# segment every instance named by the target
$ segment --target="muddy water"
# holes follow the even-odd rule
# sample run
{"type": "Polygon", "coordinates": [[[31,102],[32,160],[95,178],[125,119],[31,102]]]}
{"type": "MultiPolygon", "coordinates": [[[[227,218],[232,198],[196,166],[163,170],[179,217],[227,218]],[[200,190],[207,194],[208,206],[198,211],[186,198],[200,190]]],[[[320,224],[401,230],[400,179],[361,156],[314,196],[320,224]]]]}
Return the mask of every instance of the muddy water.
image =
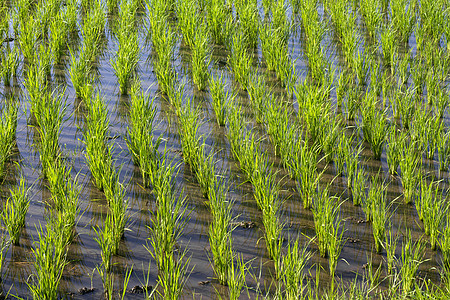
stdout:
{"type": "MultiPolygon", "coordinates": [[[[89,170],[85,162],[81,131],[83,119],[68,73],[68,56],[60,66],[56,66],[53,73],[53,82],[67,87],[68,118],[61,132],[60,142],[69,163],[73,166],[72,176],[77,176],[83,187],[80,200],[82,213],[76,227],[77,237],[68,250],[68,262],[60,286],[61,297],[72,299],[92,299],[101,297],[103,289],[101,279],[95,268],[101,261],[101,251],[95,240],[94,226],[102,226],[107,210],[106,199],[92,184],[89,170]],[[81,295],[79,290],[86,287],[95,289],[91,294],[81,295]]],[[[101,92],[107,102],[111,122],[110,135],[114,138],[116,167],[121,169],[120,181],[126,183],[130,220],[118,254],[114,259],[115,285],[117,292],[122,288],[125,271],[133,266],[133,271],[128,287],[148,285],[155,286],[157,277],[156,265],[146,248],[149,231],[151,212],[155,210],[155,201],[150,189],[143,189],[139,171],[133,164],[124,139],[126,131],[128,97],[118,96],[118,87],[109,61],[116,51],[115,43],[109,39],[98,65],[101,92]]],[[[254,290],[258,284],[263,293],[271,290],[273,267],[267,257],[263,237],[261,216],[253,197],[251,185],[243,181],[241,172],[232,156],[225,129],[217,126],[208,93],[198,92],[191,86],[189,72],[189,51],[179,43],[177,49],[174,65],[180,76],[187,82],[185,97],[195,96],[196,103],[202,107],[202,121],[201,132],[213,151],[217,153],[218,165],[230,182],[229,198],[235,200],[233,215],[236,221],[250,221],[256,223],[254,228],[238,228],[233,232],[234,250],[243,255],[245,261],[252,261],[252,272],[258,279],[247,277],[251,298],[255,297],[254,290]]],[[[213,280],[214,274],[209,261],[208,229],[210,221],[210,215],[199,187],[190,168],[183,163],[177,120],[172,107],[156,95],[155,102],[157,113],[155,134],[163,137],[162,150],[167,146],[170,150],[167,155],[178,165],[177,183],[186,196],[190,218],[179,241],[179,249],[187,249],[190,260],[190,273],[184,293],[185,298],[216,299],[216,291],[226,295],[226,289],[213,280]],[[206,281],[211,283],[202,285],[206,281]]],[[[32,250],[33,242],[37,237],[37,225],[44,224],[49,211],[44,202],[51,196],[44,180],[40,179],[41,168],[37,151],[33,145],[36,136],[34,128],[28,125],[29,108],[22,82],[20,75],[13,88],[22,103],[17,135],[17,155],[12,159],[23,167],[20,173],[11,162],[8,175],[2,186],[2,200],[6,199],[8,190],[22,174],[31,186],[31,203],[19,246],[11,246],[7,253],[1,281],[2,289],[22,298],[31,297],[26,283],[32,281],[33,259],[32,250]]],[[[340,217],[344,220],[346,241],[337,268],[337,275],[345,285],[364,272],[364,265],[372,258],[376,267],[386,257],[375,253],[371,225],[362,221],[365,217],[360,207],[355,207],[349,200],[344,178],[335,176],[336,172],[333,165],[319,164],[325,169],[322,183],[332,182],[332,194],[339,195],[342,202],[340,217]]],[[[314,235],[314,223],[311,211],[303,209],[299,196],[295,191],[295,185],[282,169],[262,126],[254,122],[246,93],[240,91],[238,101],[245,109],[251,126],[263,139],[262,148],[269,153],[283,186],[281,194],[284,202],[281,220],[285,223],[284,236],[299,236],[301,242],[306,244],[314,235]]],[[[401,234],[396,252],[399,256],[405,224],[412,232],[415,240],[424,234],[414,206],[403,204],[401,196],[402,188],[398,177],[389,177],[385,152],[380,161],[373,161],[367,144],[360,161],[373,175],[379,172],[389,181],[388,196],[390,201],[394,200],[392,221],[394,233],[401,234]]],[[[142,42],[139,72],[143,87],[152,97],[158,93],[156,79],[153,73],[151,47],[142,42]]],[[[302,46],[303,40],[299,17],[295,16],[296,32],[291,37],[289,44],[293,59],[297,59],[295,68],[300,81],[306,76],[307,68],[302,46]]],[[[421,275],[438,283],[438,268],[439,253],[427,248],[426,261],[421,267],[421,275]]],[[[214,51],[210,68],[212,73],[224,72],[230,86],[235,86],[230,71],[221,62],[226,61],[226,51],[218,46],[214,51]]],[[[314,277],[317,264],[327,270],[328,266],[327,260],[320,257],[315,244],[310,242],[309,247],[314,254],[308,266],[310,275],[314,277]]],[[[436,161],[425,161],[425,171],[447,179],[448,173],[438,174],[436,161]]],[[[265,73],[261,52],[259,48],[255,53],[255,65],[260,67],[261,74],[265,73]]],[[[331,49],[326,55],[338,67],[344,61],[331,49]]],[[[143,299],[142,295],[134,294],[129,291],[126,297],[130,299],[143,299]]],[[[327,272],[321,272],[321,282],[329,282],[327,272]]],[[[273,74],[269,73],[267,82],[276,83],[273,74]]],[[[328,44],[332,39],[331,32],[323,44],[328,44]]],[[[410,38],[410,47],[414,48],[414,38],[410,38]]],[[[293,109],[298,111],[298,106],[293,99],[293,109]]]]}

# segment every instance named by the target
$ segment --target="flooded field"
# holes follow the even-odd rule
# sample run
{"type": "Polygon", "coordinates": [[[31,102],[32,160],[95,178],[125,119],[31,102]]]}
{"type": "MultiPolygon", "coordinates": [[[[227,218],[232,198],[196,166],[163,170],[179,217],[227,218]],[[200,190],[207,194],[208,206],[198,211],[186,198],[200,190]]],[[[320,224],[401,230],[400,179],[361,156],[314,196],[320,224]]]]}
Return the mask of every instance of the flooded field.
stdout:
{"type": "Polygon", "coordinates": [[[450,225],[448,193],[450,154],[448,75],[450,64],[450,21],[447,1],[382,0],[340,1],[204,0],[121,0],[38,0],[0,1],[1,148],[0,153],[2,220],[1,292],[8,299],[179,299],[293,299],[319,297],[366,298],[447,298],[450,285],[450,225]]]}

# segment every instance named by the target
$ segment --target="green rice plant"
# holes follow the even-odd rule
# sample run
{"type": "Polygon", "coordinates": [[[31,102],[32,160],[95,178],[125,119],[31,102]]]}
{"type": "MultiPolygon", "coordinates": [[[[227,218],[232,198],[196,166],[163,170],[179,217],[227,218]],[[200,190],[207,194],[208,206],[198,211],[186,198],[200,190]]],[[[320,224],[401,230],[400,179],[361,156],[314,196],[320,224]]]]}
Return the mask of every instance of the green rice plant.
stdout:
{"type": "Polygon", "coordinates": [[[204,142],[201,144],[199,144],[194,159],[192,167],[195,172],[195,176],[202,192],[204,197],[208,198],[211,193],[214,192],[215,172],[215,165],[214,152],[210,151],[209,153],[206,153],[206,143],[204,142]]]}
{"type": "Polygon", "coordinates": [[[307,250],[307,245],[303,246],[300,250],[300,241],[298,237],[292,244],[290,243],[288,244],[286,254],[282,255],[281,272],[281,277],[284,287],[284,293],[285,299],[300,299],[303,294],[306,287],[304,286],[303,282],[305,278],[304,270],[308,261],[312,258],[312,253],[307,250]]]}
{"type": "Polygon", "coordinates": [[[104,222],[103,229],[93,227],[97,237],[93,238],[97,242],[101,249],[101,256],[102,260],[100,265],[96,267],[97,270],[101,278],[104,291],[107,299],[112,299],[114,281],[114,277],[111,271],[112,263],[113,233],[114,229],[113,228],[114,224],[111,220],[111,217],[108,216],[104,222]]]}
{"type": "Polygon", "coordinates": [[[53,56],[53,60],[55,64],[59,64],[61,61],[61,59],[68,41],[68,31],[67,24],[64,19],[66,17],[63,11],[59,11],[54,18],[51,19],[49,28],[50,30],[50,46],[51,52],[53,56]]]}
{"type": "Polygon", "coordinates": [[[438,41],[441,37],[444,30],[447,15],[445,9],[445,2],[441,1],[426,1],[421,1],[419,6],[416,0],[414,3],[418,6],[418,15],[420,18],[421,27],[423,28],[424,33],[430,41],[438,41]]]}
{"type": "Polygon", "coordinates": [[[33,264],[35,272],[31,276],[32,280],[27,283],[32,295],[33,299],[56,299],[58,296],[58,288],[64,268],[67,264],[66,255],[66,246],[64,237],[54,230],[50,224],[45,232],[41,225],[37,228],[38,234],[38,240],[34,242],[34,246],[32,250],[35,260],[33,264]]]}
{"type": "Polygon", "coordinates": [[[370,37],[370,38],[374,39],[376,35],[382,21],[381,8],[380,2],[375,0],[364,0],[360,2],[360,12],[364,19],[364,22],[366,26],[366,29],[370,37]]]}
{"type": "Polygon", "coordinates": [[[216,120],[219,126],[224,126],[226,119],[228,110],[230,105],[230,101],[234,98],[227,89],[227,91],[224,90],[226,86],[223,80],[223,72],[219,77],[210,76],[209,80],[209,84],[211,97],[211,103],[216,116],[216,120]]]}
{"type": "Polygon", "coordinates": [[[355,118],[357,114],[358,109],[359,109],[361,104],[360,95],[358,89],[354,89],[352,88],[348,91],[347,100],[345,104],[346,106],[345,108],[347,112],[347,120],[355,120],[355,118]]]}
{"type": "Polygon", "coordinates": [[[407,41],[412,32],[415,23],[415,19],[416,5],[417,1],[413,0],[395,0],[390,2],[392,26],[393,29],[401,40],[407,41]]]}
{"type": "Polygon", "coordinates": [[[411,130],[409,130],[410,140],[416,142],[417,151],[419,151],[421,155],[425,153],[428,149],[427,125],[428,121],[431,117],[430,111],[419,105],[414,114],[414,118],[411,124],[411,130]]]}
{"type": "Polygon", "coordinates": [[[101,52],[101,42],[104,37],[105,33],[106,20],[105,15],[105,3],[98,1],[94,1],[91,9],[87,11],[83,24],[81,32],[83,39],[83,45],[85,46],[86,56],[85,56],[88,61],[95,61],[98,56],[101,52]]]}
{"type": "Polygon", "coordinates": [[[40,44],[35,54],[36,56],[33,60],[37,62],[38,66],[44,75],[44,78],[52,76],[51,75],[51,70],[53,63],[53,58],[50,46],[44,45],[45,44],[40,44]]]}
{"type": "MultiPolygon", "coordinates": [[[[386,111],[381,111],[376,107],[374,102],[370,103],[366,102],[366,105],[362,109],[362,118],[361,122],[359,126],[363,133],[364,138],[371,146],[374,158],[378,160],[382,157],[381,156],[383,150],[383,146],[386,138],[386,132],[388,128],[388,124],[386,118],[386,111]]],[[[375,95],[371,95],[375,97],[375,95]]]]}
{"type": "Polygon", "coordinates": [[[19,48],[15,47],[14,48],[5,52],[1,51],[0,54],[0,65],[2,69],[2,73],[1,71],[0,74],[3,79],[5,86],[10,86],[11,82],[11,77],[15,77],[17,74],[17,72],[19,64],[19,54],[18,49],[19,48]]]}
{"type": "Polygon", "coordinates": [[[232,15],[225,5],[225,3],[219,0],[211,0],[207,6],[206,18],[211,35],[211,38],[215,43],[220,45],[227,44],[230,40],[233,28],[233,19],[232,15]]]}
{"type": "Polygon", "coordinates": [[[273,100],[273,97],[269,98],[269,96],[265,81],[263,76],[259,76],[255,74],[255,75],[250,77],[249,84],[248,93],[251,106],[252,106],[252,110],[255,118],[258,123],[264,123],[265,101],[266,97],[273,100]]]}
{"type": "Polygon", "coordinates": [[[441,249],[442,257],[441,255],[443,274],[444,283],[448,286],[450,278],[450,216],[448,213],[445,219],[445,223],[443,228],[441,237],[438,241],[439,247],[441,249]]]}
{"type": "Polygon", "coordinates": [[[232,215],[231,210],[233,205],[233,201],[227,201],[227,188],[224,181],[218,180],[214,180],[213,192],[209,193],[208,198],[208,202],[213,219],[209,227],[209,240],[212,256],[213,270],[220,284],[226,285],[230,281],[229,277],[233,262],[232,239],[232,233],[233,229],[231,226],[232,215]]]}
{"type": "Polygon", "coordinates": [[[427,74],[425,65],[422,59],[418,58],[414,60],[414,63],[411,63],[410,70],[412,81],[414,85],[415,94],[418,96],[422,96],[425,85],[426,74],[427,74]]]}
{"type": "Polygon", "coordinates": [[[138,34],[135,30],[130,30],[129,26],[121,25],[117,33],[117,42],[118,48],[117,53],[114,59],[111,59],[111,64],[114,70],[115,75],[118,79],[120,93],[124,95],[128,94],[128,91],[133,74],[138,64],[139,58],[139,51],[138,34]]]}
{"type": "Polygon", "coordinates": [[[21,52],[24,57],[30,64],[34,62],[35,55],[38,37],[35,28],[37,22],[32,15],[30,15],[20,20],[20,31],[18,43],[19,43],[21,52]]]}
{"type": "Polygon", "coordinates": [[[128,148],[132,155],[133,163],[140,167],[140,171],[142,176],[144,186],[148,187],[150,184],[149,178],[153,161],[154,161],[156,154],[155,152],[159,145],[160,139],[153,141],[154,122],[156,114],[156,109],[154,105],[154,97],[150,100],[148,95],[144,94],[140,87],[139,81],[135,81],[131,88],[129,114],[129,124],[127,127],[127,133],[126,140],[128,148]]]}
{"type": "Polygon", "coordinates": [[[193,83],[197,86],[198,90],[204,90],[209,79],[209,75],[208,66],[211,60],[209,45],[208,32],[207,26],[204,20],[197,27],[195,33],[192,46],[192,67],[193,83]]]}
{"type": "Polygon", "coordinates": [[[245,123],[245,119],[243,114],[241,108],[231,104],[228,116],[228,127],[227,136],[230,143],[232,153],[235,158],[242,161],[242,157],[245,150],[245,145],[247,145],[247,140],[245,136],[246,132],[245,123]]]}
{"type": "Polygon", "coordinates": [[[234,256],[233,261],[230,265],[229,269],[229,273],[228,278],[229,276],[228,285],[229,287],[228,292],[228,296],[230,300],[237,300],[239,299],[243,289],[246,284],[245,279],[249,269],[249,262],[244,263],[243,256],[238,254],[234,256]]]}
{"type": "Polygon", "coordinates": [[[199,142],[200,138],[198,135],[198,131],[200,126],[199,117],[200,119],[200,112],[199,108],[195,108],[193,99],[188,99],[185,104],[180,110],[179,115],[180,130],[181,134],[181,142],[183,154],[183,158],[187,164],[189,164],[195,171],[197,154],[200,144],[199,142]]]}
{"type": "Polygon", "coordinates": [[[18,185],[10,189],[10,196],[7,200],[3,207],[3,210],[1,214],[1,218],[10,236],[10,240],[14,245],[18,245],[22,229],[25,225],[25,219],[30,203],[28,198],[29,188],[27,188],[25,179],[21,177],[18,185]]]}
{"type": "Polygon", "coordinates": [[[74,52],[69,47],[70,55],[70,60],[71,68],[69,69],[69,73],[72,83],[74,89],[77,97],[81,98],[83,94],[83,87],[90,83],[92,79],[91,72],[91,66],[87,59],[86,48],[83,46],[78,55],[76,56],[74,52]]]}
{"type": "Polygon", "coordinates": [[[324,153],[326,162],[331,162],[334,156],[336,146],[336,142],[340,135],[340,131],[342,131],[340,122],[342,121],[333,113],[328,110],[330,109],[326,109],[322,116],[321,122],[319,124],[319,135],[317,141],[316,141],[319,146],[320,150],[324,153]]]}
{"type": "Polygon", "coordinates": [[[381,70],[377,60],[371,58],[370,63],[370,83],[373,93],[378,96],[381,94],[382,89],[381,70]]]}
{"type": "Polygon", "coordinates": [[[68,33],[72,33],[75,32],[77,24],[77,20],[78,2],[75,0],[69,0],[65,2],[65,10],[63,10],[63,19],[65,20],[66,24],[65,23],[65,28],[68,33]]]}
{"type": "Polygon", "coordinates": [[[6,171],[6,163],[10,158],[13,152],[15,145],[16,134],[18,118],[18,110],[19,102],[13,99],[9,99],[6,103],[2,108],[0,112],[0,178],[4,178],[6,171]]]}
{"type": "Polygon", "coordinates": [[[408,80],[408,65],[410,64],[411,56],[411,51],[408,51],[398,60],[396,73],[398,78],[398,84],[399,86],[407,84],[408,80]]]}
{"type": "Polygon", "coordinates": [[[353,55],[353,62],[354,72],[356,73],[356,77],[358,81],[361,86],[365,84],[369,66],[368,62],[369,58],[368,54],[366,53],[361,53],[360,51],[356,51],[353,55]]]}
{"type": "Polygon", "coordinates": [[[3,40],[8,37],[9,33],[9,23],[11,19],[12,15],[10,11],[6,6],[2,4],[0,7],[0,15],[1,19],[0,24],[0,40],[3,40]]]}
{"type": "Polygon", "coordinates": [[[292,166],[293,172],[296,179],[296,188],[301,197],[304,209],[309,209],[313,203],[313,199],[321,176],[318,172],[317,168],[318,160],[318,152],[316,147],[311,148],[307,143],[299,139],[293,152],[293,156],[291,160],[293,165],[292,166]]]}
{"type": "Polygon", "coordinates": [[[392,227],[391,220],[388,220],[389,225],[388,226],[387,234],[385,236],[385,240],[384,247],[386,251],[387,275],[393,275],[394,273],[394,269],[396,268],[397,260],[396,256],[395,255],[398,242],[399,236],[398,234],[394,235],[393,232],[392,227]]]}
{"type": "Polygon", "coordinates": [[[337,142],[335,145],[335,149],[334,153],[333,158],[329,159],[330,161],[334,160],[336,171],[336,176],[339,176],[344,174],[345,162],[345,152],[347,148],[348,139],[344,131],[342,130],[338,135],[337,140],[336,138],[337,142]]]}
{"type": "Polygon", "coordinates": [[[357,168],[357,170],[353,179],[352,184],[351,193],[352,191],[352,200],[354,205],[357,206],[361,205],[366,203],[366,188],[367,184],[366,177],[367,175],[365,171],[360,167],[361,168],[357,168]]]}
{"type": "Polygon", "coordinates": [[[106,179],[111,177],[113,171],[112,166],[111,149],[107,141],[109,124],[108,111],[101,96],[98,93],[90,98],[86,99],[86,106],[87,110],[85,126],[83,133],[83,140],[86,146],[86,160],[93,178],[93,182],[98,189],[102,191],[106,189],[106,179]]]}
{"type": "Polygon", "coordinates": [[[444,126],[441,126],[437,135],[437,147],[439,166],[439,170],[442,171],[447,170],[450,164],[450,133],[448,129],[444,130],[444,126]]]}
{"type": "Polygon", "coordinates": [[[66,103],[65,89],[61,91],[55,90],[50,94],[46,94],[42,95],[41,103],[32,104],[31,110],[36,119],[37,129],[40,139],[38,143],[43,174],[46,178],[50,168],[52,168],[55,161],[60,154],[59,138],[65,118],[67,106],[66,103]]]}
{"type": "Polygon", "coordinates": [[[235,32],[233,35],[230,48],[231,48],[231,54],[228,58],[228,62],[231,67],[233,71],[235,80],[238,82],[243,90],[247,90],[248,88],[250,75],[252,72],[251,63],[251,59],[247,51],[246,44],[246,36],[241,32],[235,32]]]}
{"type": "Polygon", "coordinates": [[[191,48],[194,46],[194,40],[197,34],[197,28],[202,26],[200,21],[201,17],[198,12],[199,10],[199,6],[197,1],[190,0],[188,1],[178,1],[177,10],[178,22],[178,26],[183,36],[183,39],[187,46],[191,48]]]}
{"type": "Polygon", "coordinates": [[[432,102],[433,108],[435,115],[441,119],[442,119],[445,113],[445,111],[449,105],[450,104],[450,100],[449,96],[446,91],[439,87],[436,93],[432,102]]]}
{"type": "Polygon", "coordinates": [[[182,296],[183,289],[188,279],[189,275],[189,270],[190,258],[187,257],[187,253],[188,252],[184,251],[175,255],[170,253],[163,255],[166,257],[163,261],[163,269],[159,272],[157,282],[160,287],[162,291],[157,290],[157,292],[163,299],[167,299],[174,300],[178,299],[182,296]]]}
{"type": "Polygon", "coordinates": [[[110,216],[112,225],[112,244],[111,251],[114,255],[118,253],[119,245],[124,236],[125,228],[127,224],[129,217],[126,212],[128,208],[128,199],[125,199],[125,188],[122,184],[118,182],[118,175],[117,175],[112,188],[107,189],[112,191],[110,196],[107,191],[105,193],[108,200],[109,207],[111,212],[109,216],[110,216]]]}
{"type": "Polygon", "coordinates": [[[334,197],[329,196],[328,191],[328,187],[319,190],[315,195],[316,196],[312,205],[312,210],[314,218],[314,222],[318,247],[321,257],[329,257],[329,268],[331,277],[334,278],[335,271],[337,263],[343,244],[343,236],[344,228],[340,229],[341,225],[341,220],[339,217],[339,210],[340,206],[334,197]]]}
{"type": "Polygon", "coordinates": [[[235,1],[235,7],[236,11],[239,16],[239,31],[242,35],[244,46],[246,48],[254,48],[257,46],[258,42],[259,15],[258,11],[257,2],[253,1],[235,1]]]}
{"type": "Polygon", "coordinates": [[[422,178],[421,183],[420,201],[418,196],[416,203],[416,208],[418,212],[421,211],[419,216],[423,222],[425,231],[425,234],[430,236],[431,249],[435,250],[438,242],[441,228],[443,227],[444,219],[448,211],[448,207],[447,198],[443,196],[442,192],[439,191],[438,182],[432,181],[427,185],[422,178]]]}
{"type": "MultiPolygon", "coordinates": [[[[439,142],[439,133],[442,129],[443,125],[444,125],[439,116],[435,115],[436,116],[432,116],[426,120],[426,124],[425,127],[427,144],[428,144],[428,151],[426,151],[426,155],[427,159],[433,159],[436,151],[438,140],[439,142]]],[[[427,145],[425,145],[424,144],[425,150],[427,149],[427,145]]]]}
{"type": "Polygon", "coordinates": [[[404,203],[410,203],[413,199],[416,193],[416,189],[420,175],[419,171],[421,166],[421,156],[417,148],[416,143],[412,141],[410,142],[405,139],[402,142],[402,157],[399,162],[401,173],[401,177],[400,177],[403,187],[404,203]]]}
{"type": "Polygon", "coordinates": [[[398,174],[398,169],[400,161],[402,157],[402,142],[401,140],[406,138],[405,135],[398,131],[395,126],[391,126],[389,130],[388,137],[388,141],[386,144],[386,160],[388,164],[389,172],[392,176],[398,174]]]}
{"type": "Polygon", "coordinates": [[[345,145],[344,143],[343,151],[345,162],[346,167],[347,187],[350,189],[352,189],[353,184],[355,176],[356,176],[358,167],[359,157],[362,151],[362,144],[360,144],[355,148],[352,147],[355,137],[354,135],[351,135],[351,137],[347,139],[347,143],[345,145]]]}
{"type": "Polygon", "coordinates": [[[411,233],[408,229],[406,233],[405,240],[402,244],[401,266],[400,270],[401,278],[402,288],[404,295],[409,295],[412,291],[414,287],[414,282],[418,268],[424,262],[423,258],[425,253],[425,245],[422,239],[420,239],[415,242],[412,241],[411,233]]]}
{"type": "MultiPolygon", "coordinates": [[[[370,203],[370,210],[371,208],[370,216],[372,223],[372,227],[375,244],[376,253],[380,253],[383,247],[383,243],[386,237],[386,224],[389,218],[388,207],[386,203],[386,192],[387,186],[385,183],[381,183],[379,179],[375,177],[372,177],[372,183],[369,189],[368,196],[365,203],[370,203]]],[[[367,209],[366,204],[363,205],[365,212],[367,209]]]]}
{"type": "Polygon", "coordinates": [[[345,70],[341,70],[336,87],[336,97],[337,107],[340,108],[342,107],[344,99],[348,92],[348,88],[350,79],[345,70]]]}
{"type": "Polygon", "coordinates": [[[380,40],[382,51],[382,60],[385,68],[391,70],[391,73],[395,73],[394,72],[395,63],[398,51],[398,46],[396,42],[396,33],[393,25],[389,26],[385,25],[382,29],[380,34],[381,39],[380,40]]]}
{"type": "Polygon", "coordinates": [[[401,119],[402,124],[405,129],[409,129],[409,127],[416,111],[417,110],[416,101],[414,97],[413,90],[409,89],[409,88],[405,91],[403,91],[399,88],[393,90],[392,95],[392,108],[394,112],[394,117],[400,119],[401,119]]]}

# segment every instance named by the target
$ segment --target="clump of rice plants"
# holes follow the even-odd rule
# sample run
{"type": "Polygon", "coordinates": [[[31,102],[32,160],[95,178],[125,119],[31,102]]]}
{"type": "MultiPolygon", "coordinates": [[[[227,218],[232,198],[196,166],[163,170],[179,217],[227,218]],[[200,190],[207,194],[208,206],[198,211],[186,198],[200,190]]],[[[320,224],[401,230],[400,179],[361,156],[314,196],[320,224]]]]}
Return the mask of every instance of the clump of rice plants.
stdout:
{"type": "Polygon", "coordinates": [[[450,132],[447,127],[445,131],[443,126],[441,126],[437,135],[437,147],[439,166],[439,170],[442,171],[447,170],[450,164],[450,132]]]}
{"type": "Polygon", "coordinates": [[[150,100],[148,95],[144,94],[137,80],[131,87],[131,94],[129,112],[129,126],[127,126],[127,135],[126,139],[127,145],[132,155],[132,158],[135,165],[139,166],[143,181],[144,186],[149,186],[150,182],[149,178],[155,153],[160,141],[158,138],[155,142],[153,139],[154,125],[154,121],[156,113],[156,109],[154,105],[154,98],[150,100]]]}
{"type": "Polygon", "coordinates": [[[423,258],[425,253],[425,245],[422,239],[419,239],[415,242],[412,241],[411,233],[408,229],[406,234],[405,239],[402,244],[401,259],[401,266],[400,270],[401,280],[401,284],[404,295],[409,295],[412,291],[414,287],[414,283],[419,266],[424,262],[423,258]]]}
{"type": "Polygon", "coordinates": [[[204,90],[209,78],[209,74],[208,67],[211,57],[209,48],[208,31],[204,19],[197,27],[196,29],[192,46],[192,69],[193,83],[197,86],[198,90],[204,90]]]}
{"type": "Polygon", "coordinates": [[[228,62],[231,67],[233,71],[235,80],[238,82],[243,90],[247,90],[249,81],[250,75],[252,71],[251,64],[251,59],[247,51],[246,44],[246,37],[243,32],[238,31],[233,34],[230,49],[231,47],[231,54],[228,58],[228,62]]]}
{"type": "Polygon", "coordinates": [[[400,133],[395,127],[396,126],[391,126],[388,135],[388,141],[386,145],[386,159],[388,164],[389,172],[392,176],[398,174],[398,169],[401,158],[401,148],[402,142],[401,140],[405,138],[404,134],[400,133]]]}
{"type": "Polygon", "coordinates": [[[25,219],[30,203],[28,197],[29,188],[27,188],[25,179],[21,177],[18,185],[10,189],[10,196],[7,200],[4,206],[1,214],[1,218],[9,234],[11,242],[16,245],[20,244],[19,243],[20,235],[22,230],[25,225],[25,219]]]}
{"type": "MultiPolygon", "coordinates": [[[[211,36],[212,40],[217,44],[223,45],[229,42],[231,36],[233,23],[232,24],[233,19],[232,15],[227,8],[225,3],[219,0],[211,0],[206,7],[206,19],[208,24],[208,28],[210,28],[211,36]]],[[[182,3],[189,3],[189,1],[182,1],[182,3]]]]}
{"type": "Polygon", "coordinates": [[[403,186],[404,202],[409,204],[413,199],[416,193],[416,189],[418,182],[420,174],[418,171],[421,165],[421,156],[416,146],[416,142],[404,139],[402,142],[402,157],[399,164],[401,171],[401,181],[403,186]]]}
{"type": "Polygon", "coordinates": [[[367,183],[366,178],[367,175],[363,168],[359,167],[357,170],[353,179],[351,191],[352,193],[352,200],[354,205],[358,206],[366,202],[366,187],[367,183]]]}
{"type": "Polygon", "coordinates": [[[0,117],[0,178],[5,175],[6,167],[6,163],[10,158],[12,154],[15,143],[18,115],[18,102],[14,99],[9,99],[3,107],[2,106],[0,117]]]}
{"type": "Polygon", "coordinates": [[[227,89],[227,91],[224,90],[226,86],[223,81],[223,72],[219,77],[210,76],[209,81],[210,92],[212,101],[211,103],[216,117],[217,122],[219,126],[224,126],[226,120],[228,109],[230,102],[234,98],[227,89]]]}
{"type": "Polygon", "coordinates": [[[139,49],[138,32],[133,28],[134,15],[134,11],[132,7],[132,3],[130,2],[123,1],[119,18],[119,24],[116,34],[118,49],[115,59],[111,59],[111,64],[118,79],[120,93],[124,95],[128,94],[128,91],[133,74],[137,66],[139,59],[139,49]]]}
{"type": "Polygon", "coordinates": [[[48,224],[45,232],[41,225],[37,228],[38,234],[38,240],[34,242],[34,247],[32,250],[35,260],[33,264],[35,270],[30,280],[27,284],[31,292],[33,299],[56,299],[58,296],[58,288],[64,268],[67,264],[66,253],[66,245],[64,237],[58,231],[49,220],[49,224],[48,224]]]}
{"type": "Polygon", "coordinates": [[[366,220],[367,219],[372,221],[372,225],[373,235],[375,243],[375,249],[379,254],[383,248],[383,243],[385,239],[386,225],[389,218],[388,207],[386,197],[386,191],[387,185],[380,182],[380,178],[372,177],[372,182],[370,186],[367,198],[364,203],[363,207],[366,214],[366,220]],[[371,217],[367,217],[368,213],[371,217]]]}
{"type": "Polygon", "coordinates": [[[19,54],[18,49],[19,48],[15,47],[13,48],[8,50],[4,52],[5,51],[0,51],[0,65],[2,69],[2,73],[1,71],[0,74],[3,79],[5,86],[10,86],[12,77],[16,77],[19,64],[19,54]]]}
{"type": "Polygon", "coordinates": [[[200,112],[199,109],[194,107],[193,99],[188,99],[185,104],[181,109],[179,115],[181,138],[182,149],[183,153],[183,157],[187,164],[195,167],[196,160],[197,156],[197,152],[200,144],[199,141],[198,130],[200,126],[199,121],[199,116],[200,112]]]}

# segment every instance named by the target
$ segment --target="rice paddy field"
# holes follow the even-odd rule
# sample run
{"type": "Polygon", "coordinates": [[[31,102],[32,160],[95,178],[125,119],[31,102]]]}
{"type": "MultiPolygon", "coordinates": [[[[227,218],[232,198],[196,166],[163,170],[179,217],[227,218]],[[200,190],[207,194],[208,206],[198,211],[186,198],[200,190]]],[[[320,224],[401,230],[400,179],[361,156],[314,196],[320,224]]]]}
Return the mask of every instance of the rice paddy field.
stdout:
{"type": "Polygon", "coordinates": [[[450,132],[449,128],[450,8],[446,0],[147,0],[0,0],[0,175],[1,179],[0,288],[2,299],[364,299],[448,299],[450,295],[450,227],[449,200],[450,132]]]}

